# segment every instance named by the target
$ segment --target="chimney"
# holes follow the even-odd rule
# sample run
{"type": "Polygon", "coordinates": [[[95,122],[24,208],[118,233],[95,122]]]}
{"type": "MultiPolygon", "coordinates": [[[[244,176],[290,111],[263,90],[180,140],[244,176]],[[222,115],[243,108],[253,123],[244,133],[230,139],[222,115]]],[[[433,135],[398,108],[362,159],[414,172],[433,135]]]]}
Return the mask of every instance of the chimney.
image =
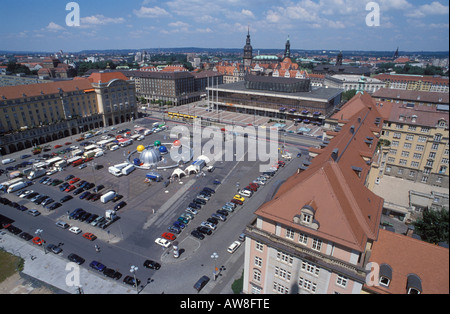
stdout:
{"type": "Polygon", "coordinates": [[[334,161],[337,161],[338,157],[338,152],[339,152],[338,148],[335,148],[332,152],[331,156],[334,161]]]}
{"type": "Polygon", "coordinates": [[[350,129],[350,133],[353,134],[354,134],[355,130],[355,126],[353,124],[350,129]]]}

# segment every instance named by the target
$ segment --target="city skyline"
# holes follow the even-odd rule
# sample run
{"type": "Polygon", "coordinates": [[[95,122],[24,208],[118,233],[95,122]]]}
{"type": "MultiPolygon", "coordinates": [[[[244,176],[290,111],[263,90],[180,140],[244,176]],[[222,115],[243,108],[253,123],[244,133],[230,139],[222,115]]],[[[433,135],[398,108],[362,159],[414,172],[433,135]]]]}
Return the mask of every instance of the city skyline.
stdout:
{"type": "Polygon", "coordinates": [[[74,11],[65,9],[69,1],[44,0],[40,2],[25,0],[15,2],[9,1],[3,5],[2,27],[0,51],[57,51],[76,52],[87,50],[166,48],[196,47],[201,48],[242,48],[245,44],[245,37],[249,28],[255,53],[259,49],[283,49],[285,41],[289,36],[293,50],[329,50],[394,51],[399,47],[401,51],[448,51],[449,39],[449,12],[448,1],[418,0],[380,0],[371,2],[367,0],[314,0],[286,1],[227,0],[212,2],[201,0],[172,0],[168,1],[150,0],[135,0],[124,2],[98,0],[94,2],[76,1],[80,9],[80,26],[69,26],[65,18],[74,11]],[[379,7],[379,16],[375,16],[378,10],[374,5],[379,7]]]}

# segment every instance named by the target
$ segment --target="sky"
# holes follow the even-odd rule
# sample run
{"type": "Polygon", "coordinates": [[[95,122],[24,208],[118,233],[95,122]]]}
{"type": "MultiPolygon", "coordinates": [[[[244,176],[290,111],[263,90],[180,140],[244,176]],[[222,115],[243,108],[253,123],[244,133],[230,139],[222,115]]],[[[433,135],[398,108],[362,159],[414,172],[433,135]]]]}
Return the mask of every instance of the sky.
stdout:
{"type": "Polygon", "coordinates": [[[68,16],[77,16],[75,9],[65,10],[71,0],[2,0],[0,4],[0,50],[15,51],[76,52],[84,50],[164,48],[192,47],[207,48],[244,48],[248,28],[255,53],[260,49],[283,49],[289,35],[292,49],[319,50],[361,50],[394,51],[399,47],[401,51],[449,51],[449,0],[234,0],[88,0],[73,1],[79,6],[79,26],[71,25],[75,18],[66,21],[68,16]]]}

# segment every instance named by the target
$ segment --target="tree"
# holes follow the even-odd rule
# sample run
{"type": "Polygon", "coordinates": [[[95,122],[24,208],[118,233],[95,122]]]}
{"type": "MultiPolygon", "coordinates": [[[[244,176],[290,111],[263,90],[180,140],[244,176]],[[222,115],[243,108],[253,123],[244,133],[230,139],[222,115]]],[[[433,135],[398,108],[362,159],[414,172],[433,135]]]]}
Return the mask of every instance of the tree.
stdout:
{"type": "Polygon", "coordinates": [[[423,212],[423,216],[415,222],[413,224],[415,228],[416,233],[422,238],[422,240],[427,242],[432,243],[444,242],[449,243],[449,211],[445,209],[438,210],[428,210],[428,209],[423,212]]]}
{"type": "Polygon", "coordinates": [[[347,101],[351,99],[355,96],[357,91],[355,90],[347,90],[349,91],[345,91],[342,95],[342,101],[347,101]]]}

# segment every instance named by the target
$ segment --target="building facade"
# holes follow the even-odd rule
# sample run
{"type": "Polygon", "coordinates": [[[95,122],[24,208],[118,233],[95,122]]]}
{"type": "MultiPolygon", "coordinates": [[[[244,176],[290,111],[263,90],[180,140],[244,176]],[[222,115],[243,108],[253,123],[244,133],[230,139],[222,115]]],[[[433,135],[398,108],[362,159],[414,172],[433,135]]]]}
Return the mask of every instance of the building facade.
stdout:
{"type": "Polygon", "coordinates": [[[330,142],[319,149],[310,149],[310,154],[313,158],[311,162],[307,162],[292,176],[281,185],[272,199],[264,204],[255,212],[256,218],[246,228],[244,279],[243,293],[286,294],[356,294],[361,293],[366,277],[365,269],[373,244],[376,240],[382,211],[383,200],[365,187],[364,183],[370,171],[370,161],[375,151],[381,130],[380,115],[374,106],[372,99],[366,94],[359,94],[346,104],[358,108],[349,120],[340,120],[341,130],[327,133],[330,142]]]}
{"type": "Polygon", "coordinates": [[[417,91],[448,93],[449,91],[449,79],[447,78],[427,76],[413,75],[386,74],[385,74],[381,74],[373,77],[384,82],[386,88],[395,89],[417,91]]]}
{"type": "Polygon", "coordinates": [[[5,87],[0,87],[0,109],[2,113],[0,117],[0,146],[4,155],[69,136],[75,135],[89,130],[103,126],[102,116],[98,112],[96,97],[90,81],[86,79],[79,80],[47,83],[5,87]]]}
{"type": "Polygon", "coordinates": [[[92,84],[93,91],[95,91],[98,114],[103,117],[103,124],[106,126],[110,126],[126,122],[131,121],[137,117],[137,111],[135,87],[135,82],[129,79],[120,72],[99,73],[90,74],[89,80],[92,84]]]}
{"type": "MultiPolygon", "coordinates": [[[[325,87],[339,88],[345,91],[354,90],[358,90],[361,76],[355,75],[335,75],[331,76],[325,76],[324,83],[325,87]]],[[[365,81],[364,91],[372,94],[385,86],[385,83],[377,79],[364,77],[365,81]]]]}
{"type": "Polygon", "coordinates": [[[385,145],[381,146],[382,151],[379,155],[379,161],[375,164],[379,173],[376,180],[384,175],[393,176],[413,181],[441,187],[449,188],[449,98],[448,93],[440,93],[409,91],[398,91],[384,89],[373,95],[379,106],[391,106],[389,117],[384,121],[381,139],[385,140],[385,145]]]}

